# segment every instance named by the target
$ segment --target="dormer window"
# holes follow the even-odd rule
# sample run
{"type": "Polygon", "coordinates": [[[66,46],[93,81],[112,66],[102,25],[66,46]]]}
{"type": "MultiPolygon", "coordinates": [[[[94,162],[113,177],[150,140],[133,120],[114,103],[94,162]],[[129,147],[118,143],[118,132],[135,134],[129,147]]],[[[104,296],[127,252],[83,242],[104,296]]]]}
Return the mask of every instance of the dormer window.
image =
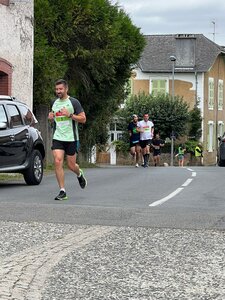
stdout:
{"type": "Polygon", "coordinates": [[[180,36],[176,38],[176,67],[183,68],[189,68],[194,69],[195,65],[196,44],[196,38],[191,35],[180,35],[180,36]]]}

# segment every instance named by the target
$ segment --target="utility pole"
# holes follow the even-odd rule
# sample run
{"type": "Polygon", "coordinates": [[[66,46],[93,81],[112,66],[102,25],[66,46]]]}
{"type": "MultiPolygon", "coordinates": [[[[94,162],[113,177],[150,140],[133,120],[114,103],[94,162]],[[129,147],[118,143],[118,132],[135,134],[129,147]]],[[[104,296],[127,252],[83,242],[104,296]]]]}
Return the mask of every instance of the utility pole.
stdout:
{"type": "MultiPolygon", "coordinates": [[[[175,93],[174,88],[174,77],[175,67],[176,57],[174,56],[170,56],[170,60],[172,63],[172,98],[174,102],[175,93]]],[[[170,165],[173,166],[173,162],[174,150],[174,143],[175,135],[173,131],[171,133],[171,161],[170,165]]]]}

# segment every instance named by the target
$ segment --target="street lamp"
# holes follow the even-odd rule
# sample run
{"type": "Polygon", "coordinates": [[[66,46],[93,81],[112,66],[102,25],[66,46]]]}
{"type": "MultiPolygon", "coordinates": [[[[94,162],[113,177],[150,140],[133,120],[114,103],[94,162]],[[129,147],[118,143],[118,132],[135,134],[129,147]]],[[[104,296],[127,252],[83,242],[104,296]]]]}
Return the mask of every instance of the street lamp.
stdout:
{"type": "MultiPolygon", "coordinates": [[[[174,96],[175,98],[174,91],[174,75],[175,67],[176,57],[174,56],[170,56],[170,60],[172,63],[172,98],[174,102],[174,96]]],[[[171,133],[171,164],[169,165],[173,166],[173,162],[174,148],[174,140],[175,136],[173,130],[171,133]]]]}
{"type": "Polygon", "coordinates": [[[172,97],[174,101],[174,75],[175,67],[176,57],[174,56],[170,56],[170,59],[172,63],[172,97]]]}

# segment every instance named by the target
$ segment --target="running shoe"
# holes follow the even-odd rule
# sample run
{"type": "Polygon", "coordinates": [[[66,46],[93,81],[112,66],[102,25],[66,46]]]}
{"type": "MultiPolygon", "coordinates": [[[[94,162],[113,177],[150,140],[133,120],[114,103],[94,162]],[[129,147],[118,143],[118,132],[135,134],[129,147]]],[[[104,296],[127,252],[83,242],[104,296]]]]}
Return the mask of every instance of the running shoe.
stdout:
{"type": "Polygon", "coordinates": [[[139,166],[138,162],[137,164],[136,162],[135,167],[138,168],[139,166]]]}
{"type": "Polygon", "coordinates": [[[68,198],[66,194],[66,192],[61,190],[58,195],[58,196],[55,197],[55,200],[64,201],[62,200],[67,200],[68,198]]]}
{"type": "Polygon", "coordinates": [[[81,188],[83,189],[87,186],[87,182],[86,178],[85,178],[82,170],[80,168],[80,176],[77,177],[78,180],[81,188]]]}

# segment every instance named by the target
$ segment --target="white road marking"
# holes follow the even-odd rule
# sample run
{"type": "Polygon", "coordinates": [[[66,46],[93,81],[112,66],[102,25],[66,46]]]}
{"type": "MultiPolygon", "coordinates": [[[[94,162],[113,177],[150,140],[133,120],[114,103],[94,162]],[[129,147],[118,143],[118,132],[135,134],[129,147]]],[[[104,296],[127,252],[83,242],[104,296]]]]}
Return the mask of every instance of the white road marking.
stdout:
{"type": "Polygon", "coordinates": [[[183,190],[183,188],[181,187],[177,189],[176,190],[167,196],[157,201],[156,201],[149,205],[150,207],[155,206],[156,206],[160,205],[173,197],[183,190]]]}
{"type": "Polygon", "coordinates": [[[191,183],[193,179],[191,178],[187,179],[182,185],[182,187],[186,187],[187,186],[191,183]]]}
{"type": "MultiPolygon", "coordinates": [[[[151,207],[154,207],[162,204],[175,196],[179,193],[192,182],[193,178],[189,178],[181,185],[182,186],[178,188],[173,192],[167,196],[148,205],[151,207]]],[[[192,172],[192,177],[196,177],[197,174],[196,173],[193,169],[189,168],[186,169],[192,172]]]]}

